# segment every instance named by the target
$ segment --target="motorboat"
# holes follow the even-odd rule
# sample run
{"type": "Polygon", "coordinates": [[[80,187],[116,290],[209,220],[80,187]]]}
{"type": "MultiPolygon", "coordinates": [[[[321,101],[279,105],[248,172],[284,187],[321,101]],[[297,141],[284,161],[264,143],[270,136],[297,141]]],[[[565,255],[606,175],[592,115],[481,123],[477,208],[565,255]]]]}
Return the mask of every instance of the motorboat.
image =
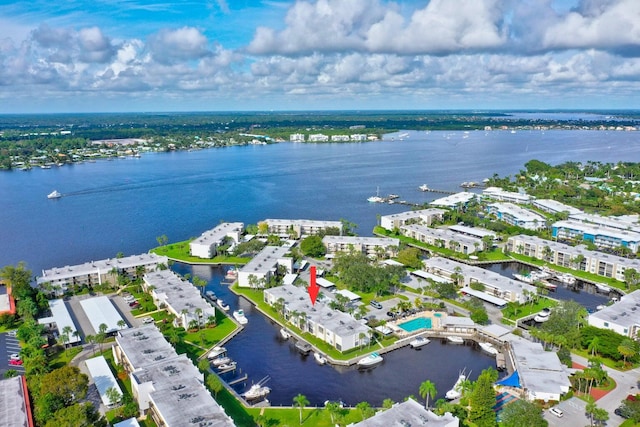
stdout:
{"type": "Polygon", "coordinates": [[[238,309],[233,312],[233,317],[234,317],[236,321],[242,325],[244,325],[248,323],[248,320],[245,315],[243,310],[242,309],[238,309]]]}
{"type": "Polygon", "coordinates": [[[557,274],[557,279],[561,282],[566,284],[571,285],[575,284],[576,280],[576,278],[572,275],[568,273],[563,273],[558,275],[557,274]]]}
{"type": "Polygon", "coordinates": [[[534,317],[534,321],[538,323],[542,323],[548,321],[549,319],[550,313],[550,309],[546,308],[541,311],[534,317]]]}
{"type": "Polygon", "coordinates": [[[62,194],[55,190],[46,196],[48,197],[46,198],[51,199],[57,199],[62,197],[62,194]]]}
{"type": "Polygon", "coordinates": [[[264,385],[270,378],[269,376],[265,377],[257,383],[252,385],[249,389],[241,395],[246,400],[254,400],[262,398],[266,396],[270,393],[271,389],[264,385]]]}
{"type": "Polygon", "coordinates": [[[221,299],[217,299],[216,303],[223,311],[227,311],[229,310],[229,306],[221,299]]]}
{"type": "Polygon", "coordinates": [[[238,270],[233,267],[232,267],[228,270],[227,271],[225,277],[225,279],[230,280],[236,280],[238,276],[238,270]]]}
{"type": "Polygon", "coordinates": [[[234,362],[233,361],[230,357],[226,356],[222,356],[222,357],[215,358],[211,360],[211,364],[215,367],[219,367],[226,364],[230,364],[234,362]]]}
{"type": "Polygon", "coordinates": [[[547,272],[539,270],[535,270],[528,273],[514,273],[513,276],[517,279],[526,283],[532,284],[538,281],[541,281],[549,278],[553,275],[547,272]]]}
{"type": "Polygon", "coordinates": [[[209,300],[215,302],[217,299],[217,297],[213,291],[208,290],[208,291],[205,292],[205,297],[209,300]]]}
{"type": "Polygon", "coordinates": [[[431,342],[430,341],[430,340],[424,337],[418,336],[409,343],[410,346],[415,349],[419,348],[431,342]]]}
{"type": "Polygon", "coordinates": [[[357,363],[358,366],[363,368],[375,366],[379,364],[384,360],[382,356],[381,356],[376,352],[374,352],[369,355],[359,360],[357,363]]]}
{"type": "Polygon", "coordinates": [[[280,336],[285,340],[289,339],[291,336],[291,334],[285,329],[287,328],[281,328],[280,331],[280,336]]]}
{"type": "Polygon", "coordinates": [[[466,382],[466,376],[464,372],[464,371],[460,373],[458,378],[452,389],[446,392],[445,397],[448,400],[453,400],[458,398],[461,397],[461,390],[460,392],[461,385],[465,380],[466,382]]]}
{"type": "Polygon", "coordinates": [[[595,286],[599,292],[604,293],[609,293],[611,290],[612,289],[608,286],[604,284],[599,283],[595,283],[595,286]]]}
{"type": "Polygon", "coordinates": [[[418,187],[419,190],[424,192],[429,191],[429,188],[427,184],[423,184],[418,187]]]}
{"type": "Polygon", "coordinates": [[[314,358],[318,364],[323,365],[327,363],[327,359],[321,354],[317,352],[313,352],[314,358]]]}
{"type": "Polygon", "coordinates": [[[217,366],[216,366],[219,371],[225,371],[233,369],[236,367],[236,362],[234,361],[230,361],[232,362],[222,364],[217,366]]]}
{"type": "Polygon", "coordinates": [[[216,346],[209,352],[207,356],[209,359],[213,359],[217,358],[226,354],[227,350],[225,347],[222,347],[216,346]]]}
{"type": "Polygon", "coordinates": [[[484,342],[480,342],[479,344],[478,342],[479,347],[485,352],[489,354],[494,356],[498,354],[498,351],[492,344],[484,342]]]}
{"type": "Polygon", "coordinates": [[[458,336],[447,336],[447,341],[452,344],[464,344],[464,340],[462,337],[458,336]]]}

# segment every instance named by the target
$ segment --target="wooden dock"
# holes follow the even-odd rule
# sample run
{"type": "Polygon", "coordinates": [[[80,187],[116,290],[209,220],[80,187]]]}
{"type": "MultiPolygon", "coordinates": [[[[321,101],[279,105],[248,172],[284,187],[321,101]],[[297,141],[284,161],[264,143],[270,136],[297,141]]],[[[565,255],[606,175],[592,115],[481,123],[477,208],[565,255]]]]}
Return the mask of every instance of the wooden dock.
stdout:
{"type": "Polygon", "coordinates": [[[227,384],[230,386],[246,381],[248,378],[248,374],[245,374],[244,376],[237,378],[228,382],[227,384]]]}

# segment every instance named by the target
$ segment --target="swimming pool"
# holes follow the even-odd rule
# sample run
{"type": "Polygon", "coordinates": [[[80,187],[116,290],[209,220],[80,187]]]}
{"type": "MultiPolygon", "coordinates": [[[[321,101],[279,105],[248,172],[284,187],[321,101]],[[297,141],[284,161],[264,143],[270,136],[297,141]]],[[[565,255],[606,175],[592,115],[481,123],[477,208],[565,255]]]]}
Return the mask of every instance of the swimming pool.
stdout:
{"type": "Polygon", "coordinates": [[[418,317],[420,318],[413,319],[407,322],[402,323],[397,325],[402,329],[408,332],[412,332],[421,329],[432,329],[432,319],[425,317],[418,317]]]}

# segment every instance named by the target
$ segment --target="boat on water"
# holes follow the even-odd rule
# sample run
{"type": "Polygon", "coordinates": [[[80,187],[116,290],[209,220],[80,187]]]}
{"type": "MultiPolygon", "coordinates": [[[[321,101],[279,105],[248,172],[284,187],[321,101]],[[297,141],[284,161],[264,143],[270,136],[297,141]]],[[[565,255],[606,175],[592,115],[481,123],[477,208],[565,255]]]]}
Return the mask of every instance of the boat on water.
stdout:
{"type": "Polygon", "coordinates": [[[418,187],[419,190],[424,192],[429,191],[429,188],[427,184],[423,184],[418,187]]]}
{"type": "Polygon", "coordinates": [[[377,189],[376,195],[371,197],[367,198],[367,201],[371,203],[380,203],[384,202],[384,200],[383,198],[379,196],[379,186],[377,189]]]}
{"type": "Polygon", "coordinates": [[[248,390],[241,395],[247,400],[254,400],[259,399],[265,397],[270,393],[271,389],[264,384],[269,380],[268,376],[261,380],[257,383],[252,385],[248,390]]]}
{"type": "Polygon", "coordinates": [[[48,197],[46,198],[51,199],[55,199],[63,197],[61,196],[63,195],[56,190],[55,190],[46,196],[48,197]]]}
{"type": "Polygon", "coordinates": [[[576,280],[576,278],[572,275],[568,273],[563,273],[556,276],[557,280],[561,282],[566,284],[571,285],[575,284],[576,280]]]}
{"type": "Polygon", "coordinates": [[[236,362],[234,361],[229,362],[231,363],[225,363],[218,366],[217,367],[218,370],[221,371],[225,371],[233,369],[236,367],[236,362]]]}
{"type": "Polygon", "coordinates": [[[229,306],[221,299],[217,299],[216,303],[222,310],[227,311],[229,310],[229,306]]]}
{"type": "Polygon", "coordinates": [[[226,364],[230,364],[234,362],[233,361],[230,357],[226,356],[216,358],[212,359],[210,363],[215,367],[219,367],[226,364]]]}
{"type": "Polygon", "coordinates": [[[605,293],[609,293],[611,290],[612,289],[608,286],[600,283],[595,283],[595,286],[599,292],[605,293]]]}
{"type": "Polygon", "coordinates": [[[461,397],[461,390],[460,392],[461,385],[465,380],[466,382],[466,375],[463,370],[459,375],[459,376],[453,387],[448,391],[446,392],[445,397],[448,400],[453,400],[458,398],[461,397]]]}
{"type": "Polygon", "coordinates": [[[464,340],[462,337],[458,336],[447,336],[447,340],[449,343],[456,344],[464,344],[464,340]]]}
{"type": "Polygon", "coordinates": [[[285,340],[289,339],[291,336],[291,334],[285,329],[287,328],[281,328],[280,331],[280,336],[285,340]]]}
{"type": "Polygon", "coordinates": [[[492,344],[484,342],[480,342],[479,344],[478,342],[479,347],[485,352],[489,354],[494,356],[498,354],[498,351],[492,344]]]}
{"type": "Polygon", "coordinates": [[[238,309],[233,312],[233,317],[234,317],[236,321],[242,325],[244,325],[248,323],[248,320],[245,315],[243,310],[242,309],[238,309]]]}
{"type": "Polygon", "coordinates": [[[359,360],[357,363],[358,366],[366,368],[367,367],[371,367],[375,366],[379,364],[384,360],[382,356],[381,356],[376,352],[374,352],[369,355],[359,360]]]}
{"type": "Polygon", "coordinates": [[[318,364],[323,365],[327,363],[327,359],[321,354],[317,352],[315,352],[313,353],[315,361],[316,361],[318,364]]]}
{"type": "Polygon", "coordinates": [[[236,280],[238,276],[238,270],[233,267],[226,271],[225,278],[227,280],[236,280]]]}
{"type": "Polygon", "coordinates": [[[548,321],[549,319],[550,313],[550,309],[546,308],[541,311],[534,317],[534,321],[538,323],[542,323],[548,321]]]}
{"type": "Polygon", "coordinates": [[[208,290],[208,291],[205,292],[205,297],[209,300],[215,302],[217,299],[217,297],[213,291],[208,290]]]}
{"type": "Polygon", "coordinates": [[[226,354],[227,350],[225,347],[216,346],[208,353],[207,358],[212,359],[217,358],[226,354]]]}
{"type": "Polygon", "coordinates": [[[409,343],[410,346],[415,349],[419,348],[425,345],[430,343],[430,340],[427,338],[419,336],[420,337],[417,337],[409,343]]]}

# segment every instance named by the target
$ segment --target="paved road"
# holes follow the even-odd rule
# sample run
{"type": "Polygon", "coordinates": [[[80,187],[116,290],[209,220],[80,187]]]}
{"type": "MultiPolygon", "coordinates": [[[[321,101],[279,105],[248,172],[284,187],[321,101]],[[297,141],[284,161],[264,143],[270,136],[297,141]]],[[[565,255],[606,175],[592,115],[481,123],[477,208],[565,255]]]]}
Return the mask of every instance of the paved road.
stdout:
{"type": "Polygon", "coordinates": [[[0,336],[0,379],[3,378],[6,371],[12,369],[16,371],[20,374],[24,374],[24,368],[20,365],[9,365],[8,361],[11,354],[20,353],[20,347],[18,339],[8,333],[2,333],[0,336]]]}

